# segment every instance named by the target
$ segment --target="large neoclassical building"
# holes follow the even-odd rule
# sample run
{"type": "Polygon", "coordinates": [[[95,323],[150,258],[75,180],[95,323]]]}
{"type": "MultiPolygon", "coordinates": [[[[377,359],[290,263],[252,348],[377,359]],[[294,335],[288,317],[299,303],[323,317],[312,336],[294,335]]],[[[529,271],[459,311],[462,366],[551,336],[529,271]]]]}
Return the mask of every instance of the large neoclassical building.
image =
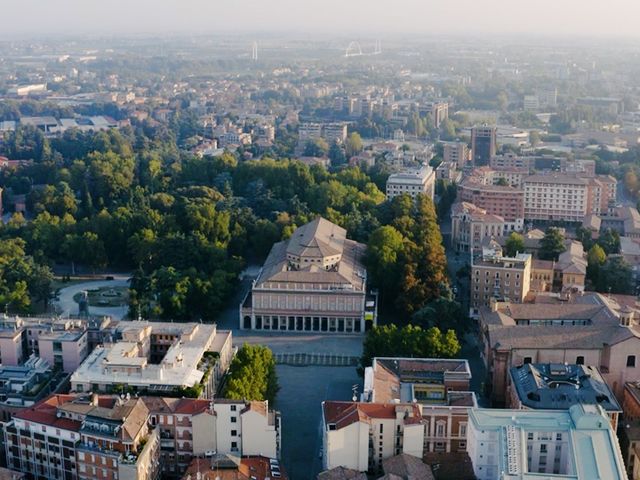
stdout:
{"type": "Polygon", "coordinates": [[[265,263],[240,307],[240,328],[263,330],[351,333],[363,332],[376,323],[376,303],[374,295],[367,295],[366,282],[366,270],[361,262],[366,246],[346,238],[346,230],[320,217],[296,230],[288,240],[274,244],[265,263]]]}

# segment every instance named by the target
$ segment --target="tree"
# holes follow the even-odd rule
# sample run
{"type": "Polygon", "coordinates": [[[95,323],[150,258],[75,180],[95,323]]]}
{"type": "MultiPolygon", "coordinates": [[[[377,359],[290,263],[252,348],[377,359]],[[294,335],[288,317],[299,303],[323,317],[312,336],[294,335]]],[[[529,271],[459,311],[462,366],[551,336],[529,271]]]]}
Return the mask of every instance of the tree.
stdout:
{"type": "Polygon", "coordinates": [[[600,267],[595,285],[596,291],[604,293],[629,294],[634,293],[632,270],[630,265],[621,257],[614,256],[607,259],[605,263],[600,267]]]}
{"type": "Polygon", "coordinates": [[[351,157],[359,153],[363,150],[363,143],[361,137],[357,132],[353,132],[348,137],[345,142],[345,149],[347,157],[351,157]]]}
{"type": "Polygon", "coordinates": [[[305,145],[303,155],[307,156],[316,157],[323,157],[327,155],[329,151],[329,146],[325,140],[320,138],[313,140],[309,140],[305,145]]]}
{"type": "Polygon", "coordinates": [[[459,335],[463,334],[470,328],[470,324],[468,316],[464,315],[461,304],[449,298],[439,298],[429,303],[424,307],[413,314],[411,318],[411,323],[426,329],[433,327],[437,327],[442,331],[453,330],[459,335]]]}
{"type": "Polygon", "coordinates": [[[261,401],[267,400],[273,405],[278,389],[278,385],[274,358],[271,350],[266,346],[244,344],[238,351],[230,365],[225,386],[224,397],[236,400],[261,401]]]}
{"type": "Polygon", "coordinates": [[[380,287],[384,295],[391,295],[394,299],[398,290],[401,273],[401,259],[405,248],[403,235],[396,229],[392,226],[387,225],[378,228],[371,235],[366,252],[365,260],[372,282],[380,287]]]}
{"type": "Polygon", "coordinates": [[[546,231],[544,236],[540,242],[539,258],[543,260],[557,260],[560,253],[563,253],[566,249],[564,242],[564,237],[559,229],[555,227],[549,227],[546,231]]]}
{"type": "Polygon", "coordinates": [[[342,147],[338,143],[334,141],[331,145],[329,149],[328,155],[332,165],[337,166],[341,165],[346,163],[346,156],[344,151],[342,147]]]}
{"type": "Polygon", "coordinates": [[[599,280],[600,269],[606,260],[606,253],[599,244],[594,244],[588,252],[587,258],[588,262],[587,271],[587,279],[591,281],[594,286],[598,284],[599,280]]]}
{"type": "Polygon", "coordinates": [[[514,257],[518,253],[525,253],[525,246],[524,239],[522,235],[516,232],[512,232],[507,239],[505,245],[505,255],[509,257],[514,257]]]}
{"type": "Polygon", "coordinates": [[[611,229],[607,229],[598,239],[597,242],[602,248],[607,255],[615,254],[619,253],[620,249],[620,239],[619,235],[617,231],[611,229]]]}
{"type": "Polygon", "coordinates": [[[437,326],[426,329],[410,324],[400,328],[393,324],[392,325],[376,326],[366,333],[363,345],[363,352],[360,363],[361,369],[370,366],[374,357],[404,357],[427,358],[453,358],[459,353],[461,346],[454,330],[441,331],[437,326]]]}
{"type": "Polygon", "coordinates": [[[506,178],[502,177],[501,177],[497,180],[496,185],[501,186],[509,186],[509,184],[506,178]]]}

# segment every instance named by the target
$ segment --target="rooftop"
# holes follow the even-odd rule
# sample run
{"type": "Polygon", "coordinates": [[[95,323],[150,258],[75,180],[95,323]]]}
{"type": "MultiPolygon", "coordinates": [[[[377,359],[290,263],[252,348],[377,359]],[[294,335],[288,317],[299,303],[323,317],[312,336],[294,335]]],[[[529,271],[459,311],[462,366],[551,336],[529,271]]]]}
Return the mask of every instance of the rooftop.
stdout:
{"type": "Polygon", "coordinates": [[[469,413],[470,427],[484,434],[488,431],[497,436],[500,450],[497,454],[499,470],[503,471],[505,479],[531,480],[545,478],[550,475],[529,471],[525,455],[528,438],[527,434],[539,432],[568,434],[569,448],[569,457],[567,461],[567,474],[552,475],[554,479],[586,480],[591,479],[626,480],[627,477],[618,444],[618,440],[601,408],[597,406],[576,404],[567,411],[526,410],[471,409],[469,413]]]}
{"type": "Polygon", "coordinates": [[[521,403],[525,406],[532,409],[565,410],[577,403],[600,405],[609,412],[621,412],[622,410],[615,397],[605,382],[597,368],[590,366],[570,364],[526,364],[509,369],[513,386],[521,403]]]}
{"type": "MultiPolygon", "coordinates": [[[[152,389],[172,389],[176,387],[191,387],[200,382],[205,373],[197,368],[205,352],[210,351],[218,333],[215,324],[146,322],[144,321],[120,322],[118,329],[128,340],[97,346],[74,373],[71,378],[72,389],[77,389],[78,385],[86,386],[90,384],[107,385],[121,384],[152,389]],[[145,343],[144,337],[158,335],[168,335],[175,338],[159,364],[151,363],[145,353],[144,347],[140,345],[145,343]],[[141,340],[138,342],[130,341],[139,335],[141,340]]],[[[227,332],[219,332],[226,337],[227,332]]]]}

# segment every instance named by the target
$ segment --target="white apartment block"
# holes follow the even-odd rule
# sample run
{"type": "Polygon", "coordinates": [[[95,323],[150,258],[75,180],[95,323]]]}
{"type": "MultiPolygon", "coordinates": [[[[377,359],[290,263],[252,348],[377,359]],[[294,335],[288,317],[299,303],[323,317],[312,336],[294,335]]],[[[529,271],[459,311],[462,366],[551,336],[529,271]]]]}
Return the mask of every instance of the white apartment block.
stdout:
{"type": "Polygon", "coordinates": [[[576,404],[566,411],[471,409],[469,413],[468,436],[468,453],[473,465],[474,472],[478,480],[531,480],[535,479],[574,480],[600,479],[615,480],[627,480],[627,476],[617,438],[604,411],[600,406],[576,404]]]}
{"type": "Polygon", "coordinates": [[[525,202],[525,218],[529,220],[551,220],[582,221],[587,212],[588,183],[587,179],[564,175],[532,175],[524,180],[525,202]]]}
{"type": "Polygon", "coordinates": [[[414,198],[423,193],[433,200],[435,193],[435,171],[429,166],[424,166],[418,169],[414,169],[390,175],[386,184],[386,193],[388,200],[403,194],[407,194],[414,198]]]}
{"type": "Polygon", "coordinates": [[[582,222],[586,214],[595,214],[606,213],[616,197],[616,180],[608,176],[585,177],[574,174],[552,174],[550,175],[531,175],[523,180],[525,196],[525,219],[530,220],[558,220],[582,222]]]}

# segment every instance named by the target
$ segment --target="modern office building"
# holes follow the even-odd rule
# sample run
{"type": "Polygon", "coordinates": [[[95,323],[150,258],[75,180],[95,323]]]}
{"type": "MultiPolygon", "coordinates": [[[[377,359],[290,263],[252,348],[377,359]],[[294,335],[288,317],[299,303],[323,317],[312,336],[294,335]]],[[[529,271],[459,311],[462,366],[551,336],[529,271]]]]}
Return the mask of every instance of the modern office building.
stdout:
{"type": "Polygon", "coordinates": [[[289,239],[275,244],[250,291],[240,306],[240,328],[264,330],[360,333],[376,323],[375,296],[366,294],[366,270],[361,260],[366,246],[346,238],[346,230],[318,216],[317,219],[295,230],[289,239]]]}
{"type": "Polygon", "coordinates": [[[471,143],[472,161],[475,166],[482,166],[489,165],[492,157],[496,155],[497,147],[497,128],[494,126],[483,125],[481,126],[476,126],[471,128],[471,143]]]}
{"type": "Polygon", "coordinates": [[[626,480],[627,476],[617,438],[603,409],[596,405],[575,404],[567,410],[561,411],[508,410],[490,409],[473,409],[469,411],[468,450],[477,480],[525,480],[539,478],[551,478],[559,480],[582,480],[593,479],[626,480]]]}
{"type": "Polygon", "coordinates": [[[161,392],[166,396],[176,395],[181,396],[181,389],[196,388],[202,397],[210,398],[214,396],[217,383],[230,364],[233,354],[231,331],[218,331],[215,324],[150,322],[144,321],[120,322],[117,328],[118,338],[112,343],[97,346],[71,377],[71,390],[78,393],[89,392],[110,393],[128,389],[135,392],[161,392]]]}
{"type": "Polygon", "coordinates": [[[386,184],[386,193],[388,200],[403,194],[407,194],[414,198],[420,194],[428,196],[433,201],[435,193],[435,182],[436,178],[434,170],[429,166],[422,166],[421,168],[409,170],[399,173],[391,174],[388,178],[386,184]]]}

